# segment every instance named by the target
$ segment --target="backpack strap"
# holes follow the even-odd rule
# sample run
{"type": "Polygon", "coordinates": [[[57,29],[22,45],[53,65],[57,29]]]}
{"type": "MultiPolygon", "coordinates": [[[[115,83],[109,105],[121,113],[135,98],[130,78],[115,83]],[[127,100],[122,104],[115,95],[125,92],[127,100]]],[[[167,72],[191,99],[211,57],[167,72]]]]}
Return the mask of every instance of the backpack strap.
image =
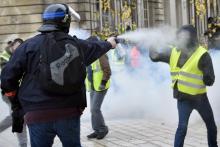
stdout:
{"type": "Polygon", "coordinates": [[[57,41],[60,41],[68,39],[69,40],[74,42],[75,44],[76,46],[77,44],[77,48],[80,53],[80,57],[82,58],[83,62],[85,61],[84,58],[84,53],[80,47],[79,43],[77,41],[78,38],[75,36],[73,36],[73,37],[63,32],[54,32],[50,34],[47,35],[51,35],[49,36],[57,41]]]}
{"type": "MultiPolygon", "coordinates": [[[[73,36],[73,37],[67,34],[68,33],[60,32],[50,32],[52,33],[47,33],[45,34],[48,40],[49,39],[52,41],[54,41],[54,43],[65,40],[69,40],[75,43],[73,44],[78,46],[77,47],[77,48],[80,53],[80,57],[81,57],[83,62],[85,61],[84,58],[85,60],[84,55],[84,53],[80,47],[80,46],[77,40],[78,38],[75,36],[73,36]]],[[[41,45],[40,52],[41,54],[44,53],[46,52],[41,50],[44,49],[46,49],[42,46],[41,45]]],[[[49,59],[45,59],[46,61],[49,59]]]]}
{"type": "Polygon", "coordinates": [[[84,53],[79,44],[77,41],[78,38],[75,36],[72,37],[70,36],[67,37],[74,42],[77,46],[82,58],[83,62],[85,61],[84,58],[85,60],[84,56],[84,53]]]}
{"type": "Polygon", "coordinates": [[[54,37],[52,33],[43,33],[45,34],[40,34],[43,35],[45,37],[42,43],[39,47],[39,56],[40,54],[39,60],[37,66],[33,72],[33,75],[37,75],[37,73],[39,69],[40,63],[45,62],[47,62],[48,58],[47,57],[47,48],[46,50],[44,42],[48,39],[50,39],[52,43],[52,40],[54,44],[55,42],[55,41],[54,37]],[[47,58],[45,58],[43,60],[43,56],[47,58]]]}
{"type": "MultiPolygon", "coordinates": [[[[40,54],[44,54],[42,55],[47,58],[43,59],[41,55],[40,58],[40,62],[43,61],[43,62],[46,61],[47,63],[48,59],[47,56],[48,52],[47,48],[46,48],[44,43],[42,43],[42,45],[40,47],[40,54]]],[[[49,33],[46,33],[45,36],[45,40],[42,42],[49,40],[50,42],[51,47],[53,45],[56,43],[56,40],[53,32],[49,33]]]]}

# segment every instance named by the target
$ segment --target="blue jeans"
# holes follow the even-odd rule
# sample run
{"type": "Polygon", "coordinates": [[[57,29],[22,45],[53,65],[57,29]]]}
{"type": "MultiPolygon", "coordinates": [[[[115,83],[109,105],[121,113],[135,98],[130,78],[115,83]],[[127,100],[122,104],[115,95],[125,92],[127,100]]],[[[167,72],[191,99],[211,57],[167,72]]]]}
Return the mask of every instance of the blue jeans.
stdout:
{"type": "Polygon", "coordinates": [[[65,119],[49,122],[41,123],[37,123],[28,125],[29,129],[31,145],[31,147],[52,147],[54,139],[56,135],[58,136],[62,143],[63,147],[81,147],[80,138],[80,118],[78,115],[77,117],[73,117],[71,118],[65,119]]]}
{"type": "Polygon", "coordinates": [[[96,92],[98,91],[95,91],[91,90],[90,95],[90,101],[91,113],[92,127],[94,131],[98,133],[102,133],[108,131],[108,129],[106,125],[105,124],[104,118],[101,111],[101,106],[102,104],[107,91],[107,90],[96,92]]]}
{"type": "Polygon", "coordinates": [[[208,136],[207,134],[208,140],[208,146],[211,147],[218,147],[217,142],[217,129],[214,118],[212,109],[209,102],[208,98],[206,97],[207,98],[203,98],[195,100],[178,100],[177,104],[179,117],[179,122],[175,137],[174,147],[183,147],[185,137],[187,132],[187,128],[190,115],[193,109],[197,110],[200,115],[205,123],[206,125],[208,136]]]}

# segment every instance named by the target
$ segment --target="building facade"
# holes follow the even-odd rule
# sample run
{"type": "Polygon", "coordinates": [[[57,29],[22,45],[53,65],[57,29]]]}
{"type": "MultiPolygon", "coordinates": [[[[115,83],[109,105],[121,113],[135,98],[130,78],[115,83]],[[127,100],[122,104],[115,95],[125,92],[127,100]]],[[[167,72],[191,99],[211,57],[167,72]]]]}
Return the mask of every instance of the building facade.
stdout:
{"type": "MultiPolygon", "coordinates": [[[[78,11],[78,0],[58,0],[60,1],[52,0],[1,0],[0,3],[0,46],[1,50],[3,49],[5,44],[7,41],[12,40],[17,37],[22,37],[20,38],[26,39],[36,34],[37,34],[37,30],[41,24],[42,22],[41,16],[42,12],[47,4],[55,2],[64,2],[70,5],[75,9],[78,11]]],[[[77,25],[79,24],[73,21],[73,25],[79,26],[77,25]]],[[[84,8],[79,7],[82,9],[84,8]]]]}
{"type": "Polygon", "coordinates": [[[165,12],[165,4],[164,0],[93,0],[93,5],[90,6],[92,6],[91,11],[92,25],[91,23],[92,33],[94,31],[102,36],[106,37],[113,34],[119,34],[124,32],[127,30],[135,30],[136,28],[147,27],[152,27],[162,23],[165,23],[167,20],[167,16],[165,12]]]}
{"type": "Polygon", "coordinates": [[[218,0],[174,0],[172,1],[170,0],[170,6],[171,21],[173,25],[174,26],[179,27],[182,25],[186,24],[190,24],[194,25],[197,29],[198,34],[201,39],[204,35],[204,31],[205,33],[208,28],[208,19],[209,17],[213,17],[215,20],[217,25],[218,24],[220,23],[220,1],[218,0]]]}
{"type": "Polygon", "coordinates": [[[152,27],[158,24],[162,23],[166,21],[165,9],[165,2],[162,0],[18,0],[1,0],[0,5],[0,46],[2,50],[6,42],[17,37],[25,39],[37,34],[37,30],[42,23],[41,16],[43,10],[48,4],[53,3],[65,3],[69,5],[75,9],[80,15],[82,20],[78,24],[74,19],[71,26],[82,29],[87,30],[91,33],[96,32],[102,35],[109,35],[112,33],[123,33],[128,26],[132,29],[139,27],[152,27]]]}

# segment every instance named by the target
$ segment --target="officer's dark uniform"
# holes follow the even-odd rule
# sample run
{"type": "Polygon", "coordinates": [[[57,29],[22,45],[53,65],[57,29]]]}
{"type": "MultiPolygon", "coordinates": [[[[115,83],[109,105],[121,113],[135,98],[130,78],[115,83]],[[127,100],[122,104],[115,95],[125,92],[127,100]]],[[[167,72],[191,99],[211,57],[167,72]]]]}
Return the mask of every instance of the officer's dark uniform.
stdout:
{"type": "MultiPolygon", "coordinates": [[[[47,44],[42,44],[45,39],[46,33],[54,32],[58,36],[66,35],[68,33],[71,20],[70,17],[69,6],[62,4],[51,4],[45,10],[43,16],[44,23],[39,30],[42,33],[26,41],[16,50],[8,64],[5,67],[2,72],[1,86],[4,92],[17,91],[17,96],[25,112],[25,120],[29,128],[31,143],[31,147],[52,146],[54,138],[57,134],[64,146],[69,146],[80,147],[80,115],[82,114],[82,110],[86,107],[86,93],[85,86],[82,86],[80,90],[70,95],[58,95],[50,93],[47,93],[41,89],[40,84],[35,75],[35,72],[39,65],[40,55],[40,47],[43,46],[47,49],[47,44]],[[23,77],[22,83],[19,88],[19,80],[23,77]]],[[[75,37],[73,38],[78,45],[84,56],[83,61],[84,65],[87,66],[93,62],[113,47],[109,42],[104,41],[92,42],[81,40],[75,37]]]]}

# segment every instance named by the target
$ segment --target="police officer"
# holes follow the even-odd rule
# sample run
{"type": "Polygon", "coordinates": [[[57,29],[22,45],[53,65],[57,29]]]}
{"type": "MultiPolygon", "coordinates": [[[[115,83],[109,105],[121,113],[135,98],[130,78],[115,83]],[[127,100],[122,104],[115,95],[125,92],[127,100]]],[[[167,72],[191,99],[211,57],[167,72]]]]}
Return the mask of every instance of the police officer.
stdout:
{"type": "Polygon", "coordinates": [[[177,100],[178,113],[179,117],[179,122],[175,137],[174,147],[183,147],[188,125],[189,118],[191,113],[194,109],[198,111],[205,123],[207,128],[208,138],[208,143],[209,147],[217,147],[217,129],[214,118],[213,112],[208,99],[206,86],[210,86],[214,84],[215,77],[211,58],[206,49],[201,46],[199,46],[198,41],[196,29],[191,25],[185,25],[178,30],[177,35],[177,45],[173,47],[165,53],[159,53],[155,51],[151,50],[150,55],[151,59],[155,62],[161,61],[169,64],[172,82],[173,92],[174,96],[177,100]]]}
{"type": "MultiPolygon", "coordinates": [[[[82,52],[82,69],[89,65],[112,48],[115,48],[116,44],[114,37],[109,38],[105,41],[91,42],[78,39],[75,37],[68,36],[71,20],[71,13],[75,18],[79,19],[79,15],[71,8],[64,4],[51,4],[43,11],[43,24],[39,29],[40,34],[24,42],[16,51],[2,72],[1,87],[4,92],[9,95],[11,100],[18,99],[25,113],[25,121],[27,124],[29,129],[31,144],[32,147],[51,147],[53,143],[55,136],[58,136],[64,147],[81,147],[80,138],[80,117],[86,105],[86,93],[84,83],[79,87],[78,91],[67,95],[57,94],[51,92],[47,92],[43,90],[37,76],[36,75],[39,68],[40,57],[40,53],[43,49],[47,50],[49,44],[43,44],[44,41],[50,36],[66,37],[71,39],[77,46],[73,47],[82,52]],[[22,76],[23,81],[19,87],[18,82],[22,76]]],[[[67,42],[66,46],[69,50],[73,46],[72,42],[67,42]]],[[[70,52],[67,52],[67,57],[70,52]]],[[[74,56],[68,56],[71,58],[74,56]]],[[[66,66],[69,63],[65,63],[66,66]]]]}

